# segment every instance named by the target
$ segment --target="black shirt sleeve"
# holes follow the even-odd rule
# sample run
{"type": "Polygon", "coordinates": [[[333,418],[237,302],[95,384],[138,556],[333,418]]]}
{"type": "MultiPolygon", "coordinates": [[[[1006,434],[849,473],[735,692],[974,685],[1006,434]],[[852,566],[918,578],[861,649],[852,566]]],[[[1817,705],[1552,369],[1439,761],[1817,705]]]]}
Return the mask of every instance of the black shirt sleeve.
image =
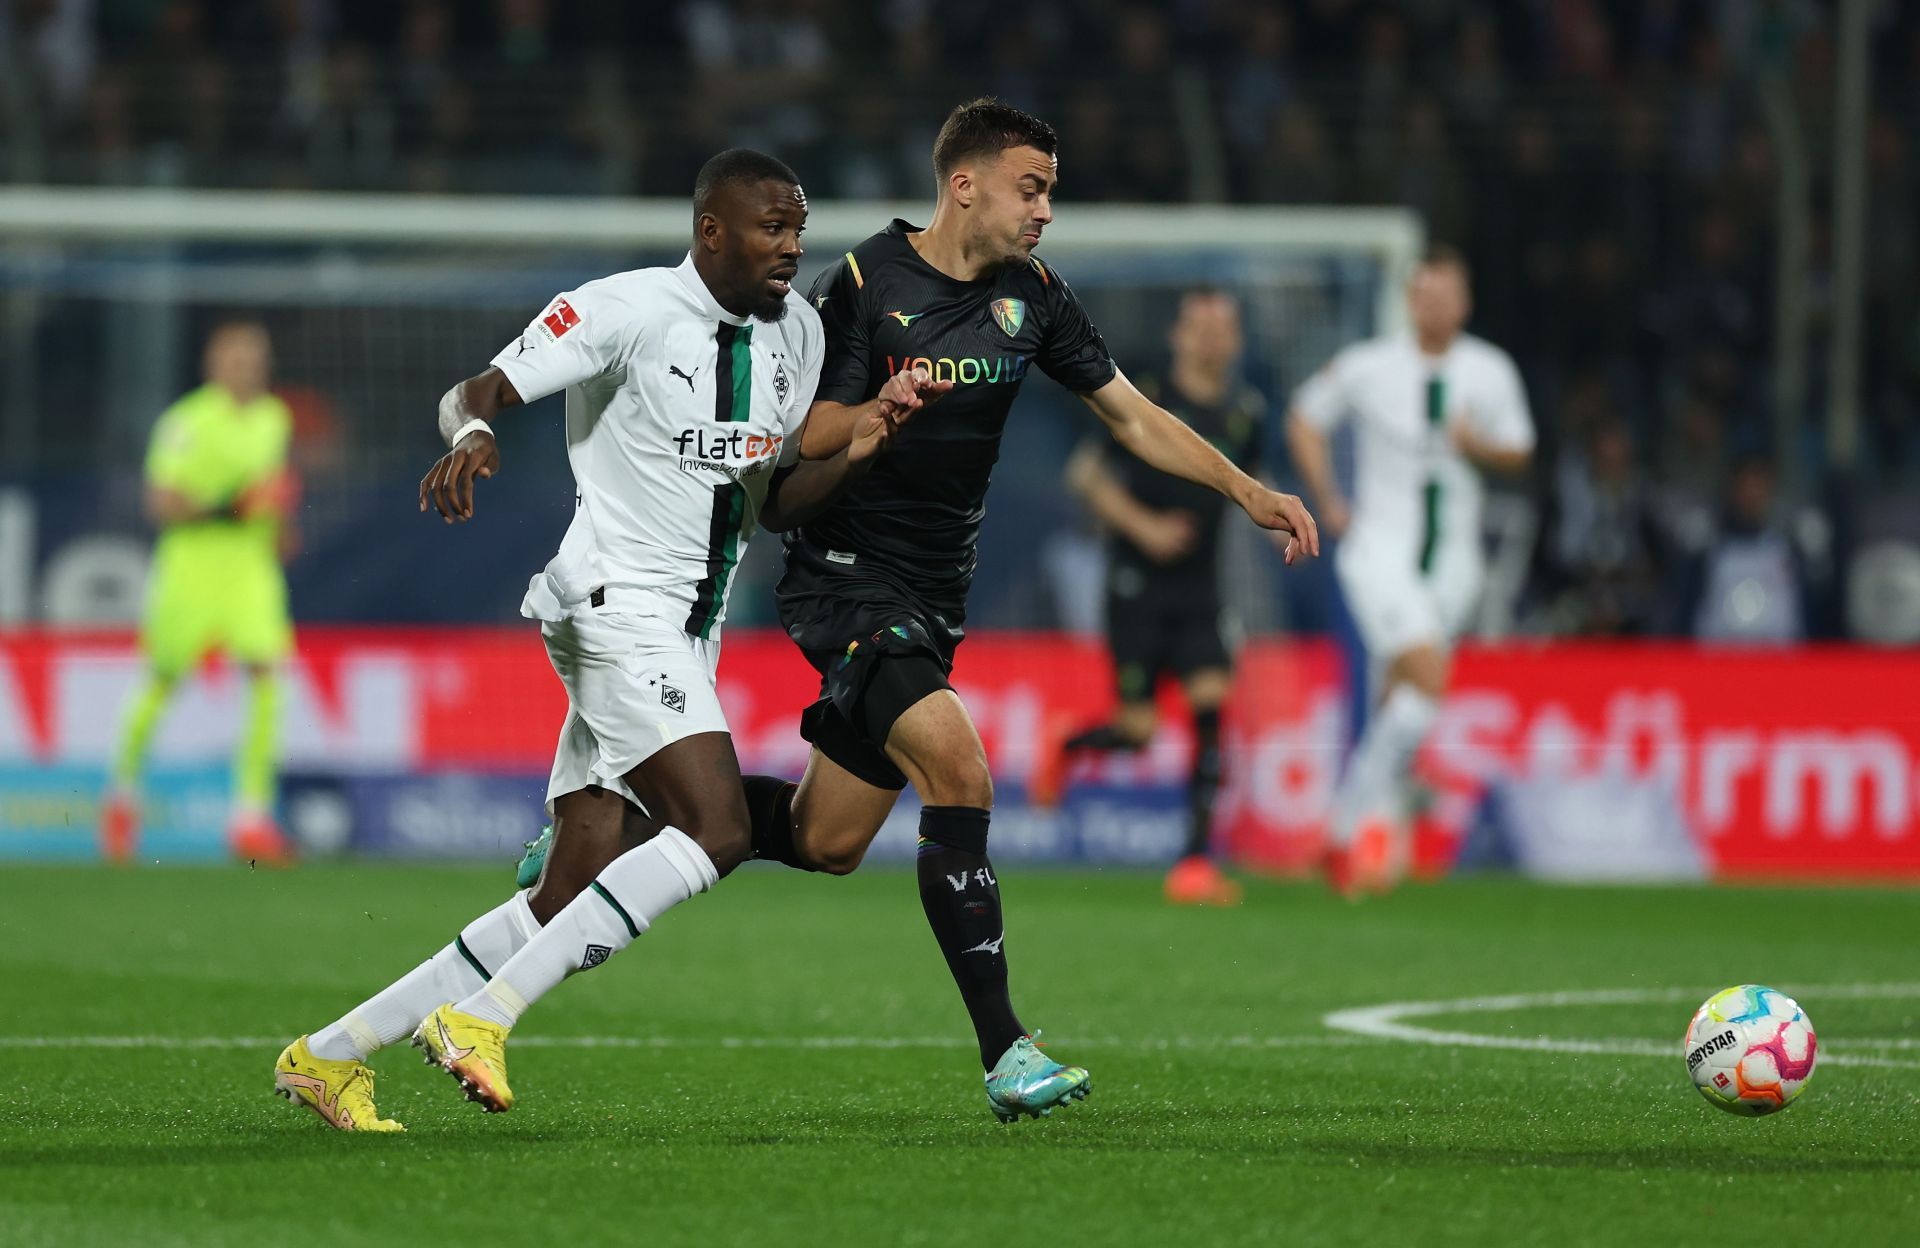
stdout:
{"type": "Polygon", "coordinates": [[[817,277],[808,295],[821,318],[825,335],[825,358],[814,400],[854,405],[868,401],[878,389],[870,384],[870,334],[861,287],[847,258],[817,277]]]}
{"type": "Polygon", "coordinates": [[[1071,290],[1057,272],[1047,269],[1041,275],[1045,285],[1048,314],[1046,332],[1037,360],[1046,374],[1071,392],[1087,393],[1100,389],[1115,377],[1117,368],[1102,337],[1071,290]]]}

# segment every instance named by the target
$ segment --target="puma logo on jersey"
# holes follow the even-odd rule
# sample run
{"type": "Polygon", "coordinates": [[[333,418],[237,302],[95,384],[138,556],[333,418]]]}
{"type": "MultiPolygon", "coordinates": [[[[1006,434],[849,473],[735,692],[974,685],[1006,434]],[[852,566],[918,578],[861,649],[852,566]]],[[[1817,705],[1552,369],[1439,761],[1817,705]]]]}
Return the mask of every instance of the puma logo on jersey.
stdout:
{"type": "Polygon", "coordinates": [[[696,367],[693,374],[685,373],[676,366],[670,366],[669,369],[670,374],[680,378],[686,382],[691,393],[694,386],[694,375],[700,370],[696,367]]]}
{"type": "Polygon", "coordinates": [[[909,314],[898,311],[891,311],[884,314],[896,319],[904,328],[910,327],[912,321],[920,318],[923,314],[909,314]]]}

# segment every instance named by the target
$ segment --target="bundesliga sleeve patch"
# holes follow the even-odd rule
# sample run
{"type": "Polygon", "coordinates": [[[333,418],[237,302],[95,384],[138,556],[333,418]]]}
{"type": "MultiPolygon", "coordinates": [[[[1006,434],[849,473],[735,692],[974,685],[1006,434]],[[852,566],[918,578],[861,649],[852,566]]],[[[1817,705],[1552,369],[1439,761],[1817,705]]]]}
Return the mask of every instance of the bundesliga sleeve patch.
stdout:
{"type": "Polygon", "coordinates": [[[539,320],[539,324],[544,334],[550,341],[557,340],[581,323],[581,318],[565,298],[557,298],[539,320]]]}

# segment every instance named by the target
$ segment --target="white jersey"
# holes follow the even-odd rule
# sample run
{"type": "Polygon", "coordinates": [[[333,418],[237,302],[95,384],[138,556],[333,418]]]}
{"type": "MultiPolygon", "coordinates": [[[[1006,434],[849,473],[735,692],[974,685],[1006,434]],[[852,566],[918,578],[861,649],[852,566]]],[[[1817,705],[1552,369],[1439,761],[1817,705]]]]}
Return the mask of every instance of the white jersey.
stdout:
{"type": "Polygon", "coordinates": [[[1424,574],[1443,560],[1477,570],[1482,559],[1480,543],[1483,488],[1478,470],[1453,445],[1451,429],[1464,424],[1483,442],[1506,450],[1531,451],[1536,437],[1518,370],[1503,349],[1464,333],[1439,357],[1426,356],[1410,334],[1373,339],[1346,348],[1295,392],[1292,407],[1304,421],[1323,432],[1350,418],[1356,427],[1356,476],[1350,525],[1342,555],[1368,563],[1424,574]]]}
{"type": "Polygon", "coordinates": [[[583,604],[667,616],[694,638],[713,637],[724,617],[731,574],[757,522],[773,469],[798,461],[800,434],[825,359],[821,318],[802,296],[788,294],[786,318],[771,324],[733,315],[718,304],[688,259],[676,268],[649,268],[613,275],[559,296],[494,360],[526,403],[565,389],[568,455],[577,486],[576,511],[556,556],[531,583],[521,613],[545,621],[563,620],[583,604]]]}

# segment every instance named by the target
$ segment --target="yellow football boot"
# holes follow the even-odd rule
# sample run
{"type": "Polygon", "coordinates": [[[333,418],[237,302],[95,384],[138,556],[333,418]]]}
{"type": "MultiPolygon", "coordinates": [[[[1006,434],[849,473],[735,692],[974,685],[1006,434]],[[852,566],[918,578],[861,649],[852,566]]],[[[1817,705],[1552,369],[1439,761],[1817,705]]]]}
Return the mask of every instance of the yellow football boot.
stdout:
{"type": "Polygon", "coordinates": [[[413,1044],[424,1051],[426,1061],[451,1073],[461,1085],[468,1098],[482,1105],[489,1112],[506,1112],[513,1107],[513,1094],[507,1082],[504,1048],[509,1032],[507,1027],[458,1011],[449,1003],[430,1013],[413,1035],[413,1044]]]}
{"type": "Polygon", "coordinates": [[[294,1104],[307,1106],[334,1128],[343,1131],[399,1132],[405,1129],[399,1122],[380,1117],[373,1101],[374,1071],[356,1060],[329,1060],[316,1057],[309,1049],[307,1036],[302,1036],[286,1047],[275,1064],[274,1091],[294,1104]]]}

